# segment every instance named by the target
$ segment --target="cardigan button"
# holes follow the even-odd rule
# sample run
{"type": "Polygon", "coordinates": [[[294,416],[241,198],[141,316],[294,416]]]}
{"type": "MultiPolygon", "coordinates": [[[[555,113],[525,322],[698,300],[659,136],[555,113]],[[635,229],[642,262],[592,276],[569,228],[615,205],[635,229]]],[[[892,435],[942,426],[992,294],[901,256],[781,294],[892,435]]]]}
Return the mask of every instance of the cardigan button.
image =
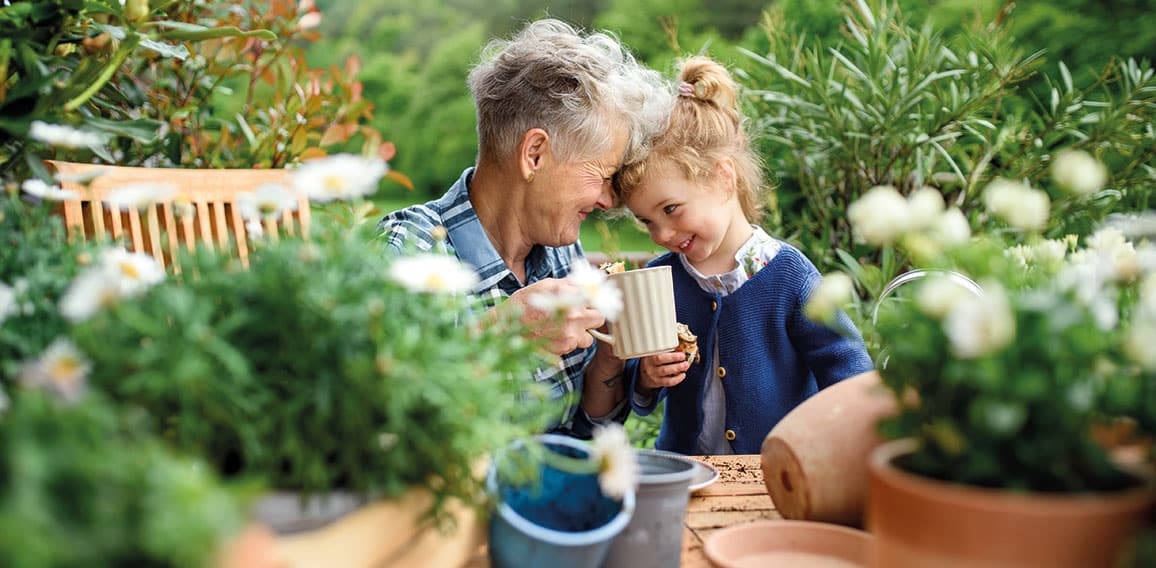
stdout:
{"type": "Polygon", "coordinates": [[[734,441],[736,437],[736,433],[732,430],[728,429],[727,431],[726,429],[725,436],[726,440],[730,441],[734,441]]]}
{"type": "Polygon", "coordinates": [[[718,306],[717,301],[713,301],[712,299],[711,308],[712,312],[717,311],[718,306]]]}
{"type": "Polygon", "coordinates": [[[717,375],[720,379],[725,377],[726,375],[726,369],[721,366],[717,368],[717,375]]]}

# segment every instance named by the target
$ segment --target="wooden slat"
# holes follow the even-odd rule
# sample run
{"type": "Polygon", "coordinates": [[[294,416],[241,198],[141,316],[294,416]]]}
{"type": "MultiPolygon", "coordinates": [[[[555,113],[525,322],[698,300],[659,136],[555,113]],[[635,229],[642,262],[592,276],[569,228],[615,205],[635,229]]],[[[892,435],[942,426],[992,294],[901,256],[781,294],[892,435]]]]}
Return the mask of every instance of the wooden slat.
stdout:
{"type": "MultiPolygon", "coordinates": [[[[80,193],[81,201],[64,202],[61,208],[71,235],[90,237],[107,234],[116,239],[127,237],[129,247],[164,257],[167,266],[174,262],[182,245],[191,251],[198,242],[241,258],[246,264],[251,249],[244,227],[232,211],[238,193],[254,190],[263,184],[274,183],[287,186],[290,173],[286,170],[228,169],[171,169],[98,165],[49,160],[45,164],[51,171],[74,178],[95,170],[103,171],[87,186],[72,181],[61,183],[63,188],[80,193]],[[154,212],[147,212],[143,224],[136,212],[111,211],[102,203],[118,188],[137,184],[161,184],[175,188],[173,199],[186,198],[194,204],[196,212],[192,219],[177,217],[171,206],[166,204],[154,212]],[[231,241],[236,243],[237,249],[233,251],[231,241]]],[[[278,218],[265,231],[271,240],[290,235],[308,235],[310,218],[309,201],[301,195],[298,210],[278,218]]]]}
{"type": "Polygon", "coordinates": [[[158,212],[159,204],[152,204],[146,208],[147,236],[147,242],[149,251],[157,262],[162,266],[166,265],[163,249],[161,245],[161,238],[162,228],[159,221],[158,212]]]}
{"type": "Polygon", "coordinates": [[[170,203],[165,203],[162,207],[162,223],[165,229],[164,239],[167,245],[166,253],[169,260],[166,266],[172,266],[175,273],[180,273],[179,258],[179,248],[178,235],[180,230],[174,212],[174,206],[170,203]]]}
{"type": "Polygon", "coordinates": [[[238,254],[243,267],[248,267],[249,263],[249,256],[250,248],[245,226],[245,222],[235,204],[231,204],[228,208],[228,217],[231,225],[231,229],[235,237],[238,254]]]}
{"type": "Polygon", "coordinates": [[[279,238],[278,233],[278,225],[276,220],[267,218],[263,220],[264,237],[271,242],[278,242],[279,238]]]}

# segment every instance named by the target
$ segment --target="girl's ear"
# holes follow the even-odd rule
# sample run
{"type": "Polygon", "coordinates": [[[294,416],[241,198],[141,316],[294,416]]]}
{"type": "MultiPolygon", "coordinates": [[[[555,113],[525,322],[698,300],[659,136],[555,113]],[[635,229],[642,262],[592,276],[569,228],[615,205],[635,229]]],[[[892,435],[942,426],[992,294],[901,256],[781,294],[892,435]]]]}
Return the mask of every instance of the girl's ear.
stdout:
{"type": "Polygon", "coordinates": [[[715,163],[715,174],[721,182],[721,186],[729,193],[734,193],[737,189],[737,177],[735,165],[733,159],[725,156],[715,163]]]}
{"type": "Polygon", "coordinates": [[[522,178],[528,182],[532,182],[538,169],[542,164],[542,160],[546,153],[549,142],[549,134],[541,128],[532,128],[525,133],[518,147],[518,164],[522,178]]]}

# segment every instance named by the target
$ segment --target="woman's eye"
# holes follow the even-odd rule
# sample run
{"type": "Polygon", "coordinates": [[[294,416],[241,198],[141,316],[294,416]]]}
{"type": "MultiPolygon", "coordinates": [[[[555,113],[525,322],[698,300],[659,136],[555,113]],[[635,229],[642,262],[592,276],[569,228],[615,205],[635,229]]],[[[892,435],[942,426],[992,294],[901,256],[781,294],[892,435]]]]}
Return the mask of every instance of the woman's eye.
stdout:
{"type": "Polygon", "coordinates": [[[668,205],[663,208],[663,212],[668,215],[673,213],[678,207],[678,205],[671,204],[673,205],[668,205]]]}

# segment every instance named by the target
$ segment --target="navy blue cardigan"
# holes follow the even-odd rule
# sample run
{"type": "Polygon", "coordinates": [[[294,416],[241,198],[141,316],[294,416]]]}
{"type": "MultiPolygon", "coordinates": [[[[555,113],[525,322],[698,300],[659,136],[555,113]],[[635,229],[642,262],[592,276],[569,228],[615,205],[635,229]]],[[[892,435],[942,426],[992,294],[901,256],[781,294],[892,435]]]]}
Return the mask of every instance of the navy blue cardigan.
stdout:
{"type": "MultiPolygon", "coordinates": [[[[717,336],[720,358],[712,368],[701,362],[691,366],[684,381],[675,387],[661,389],[650,406],[642,407],[631,401],[637,414],[649,415],[660,400],[666,399],[663,421],[656,448],[688,454],[693,453],[703,424],[702,403],[707,381],[724,372],[722,383],[726,397],[726,428],[736,433],[731,443],[735,453],[759,453],[763,440],[776,423],[793,408],[820,389],[841,380],[874,369],[861,336],[847,315],[841,311],[836,325],[845,330],[843,335],[802,315],[806,300],[822,279],[818,271],[799,250],[786,243],[770,263],[727,297],[707,292],[687,273],[676,255],[668,253],[652,261],[649,266],[667,265],[672,267],[678,321],[687,324],[696,335],[705,363],[717,336]]],[[[639,377],[639,359],[627,361],[626,373],[633,391],[639,377]]]]}

